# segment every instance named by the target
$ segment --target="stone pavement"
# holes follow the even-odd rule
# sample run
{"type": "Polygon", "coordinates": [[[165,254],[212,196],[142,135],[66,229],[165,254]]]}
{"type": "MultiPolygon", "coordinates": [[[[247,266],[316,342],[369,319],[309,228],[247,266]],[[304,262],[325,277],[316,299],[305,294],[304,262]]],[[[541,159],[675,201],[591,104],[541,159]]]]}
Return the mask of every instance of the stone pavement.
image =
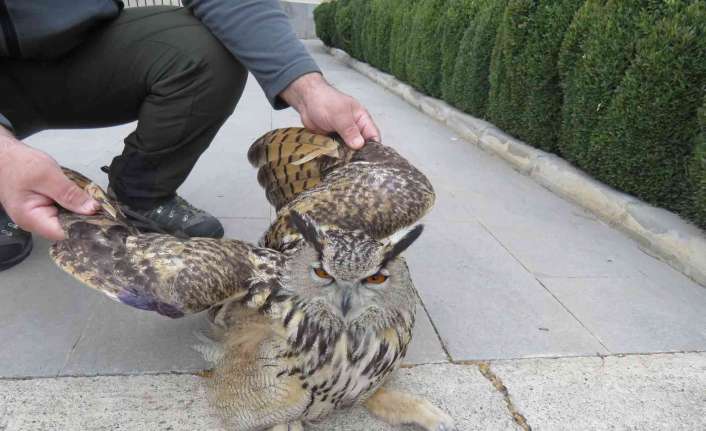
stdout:
{"type": "MultiPolygon", "coordinates": [[[[407,359],[409,366],[399,372],[394,383],[428,396],[456,417],[463,429],[520,429],[526,423],[534,429],[706,429],[706,289],[644,252],[639,245],[579,207],[552,194],[499,159],[458,138],[454,133],[327,55],[319,42],[306,42],[332,83],[363,101],[381,127],[384,142],[395,147],[428,175],[437,190],[437,204],[425,220],[427,230],[406,255],[421,299],[413,345],[407,359]]],[[[207,366],[190,347],[197,342],[193,334],[205,325],[201,315],[174,321],[117,304],[71,280],[48,261],[46,241],[37,240],[33,254],[25,263],[0,275],[0,430],[170,430],[222,429],[204,402],[201,378],[192,374],[207,366]]],[[[255,242],[273,216],[245,156],[249,144],[269,129],[299,124],[295,111],[272,111],[254,80],[250,79],[241,103],[180,191],[188,200],[222,218],[228,236],[255,242]]],[[[107,129],[52,131],[33,136],[27,142],[52,154],[59,162],[106,184],[100,169],[120,150],[122,138],[135,126],[131,124],[107,129]]],[[[359,430],[388,429],[359,411],[340,415],[313,429],[359,430]]]]}

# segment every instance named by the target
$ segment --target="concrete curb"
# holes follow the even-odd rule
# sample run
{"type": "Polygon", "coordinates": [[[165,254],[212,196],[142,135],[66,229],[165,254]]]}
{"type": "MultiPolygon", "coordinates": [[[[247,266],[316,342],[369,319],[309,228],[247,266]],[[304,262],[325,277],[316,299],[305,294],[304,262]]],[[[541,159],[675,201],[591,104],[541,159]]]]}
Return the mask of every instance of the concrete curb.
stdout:
{"type": "Polygon", "coordinates": [[[392,76],[354,59],[345,52],[335,48],[328,48],[329,53],[336,59],[401,97],[409,103],[433,118],[443,123],[467,140],[507,161],[519,171],[531,177],[548,189],[588,209],[608,223],[620,229],[637,240],[657,257],[703,286],[706,286],[706,234],[700,229],[673,213],[650,205],[634,197],[618,191],[596,180],[559,157],[534,148],[510,136],[484,120],[478,119],[462,112],[442,101],[423,94],[392,76]]]}

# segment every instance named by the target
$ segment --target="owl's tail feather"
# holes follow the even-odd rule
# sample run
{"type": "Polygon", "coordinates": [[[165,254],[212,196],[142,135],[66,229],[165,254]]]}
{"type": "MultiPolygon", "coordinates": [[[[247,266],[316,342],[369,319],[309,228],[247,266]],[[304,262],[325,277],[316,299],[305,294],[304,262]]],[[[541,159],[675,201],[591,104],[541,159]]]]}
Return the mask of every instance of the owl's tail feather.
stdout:
{"type": "Polygon", "coordinates": [[[262,136],[249,148],[248,157],[251,164],[258,169],[258,181],[265,190],[268,201],[275,206],[278,210],[303,191],[308,190],[318,185],[324,175],[334,167],[345,164],[351,159],[353,152],[334,137],[316,134],[304,128],[286,128],[274,130],[262,136]]]}

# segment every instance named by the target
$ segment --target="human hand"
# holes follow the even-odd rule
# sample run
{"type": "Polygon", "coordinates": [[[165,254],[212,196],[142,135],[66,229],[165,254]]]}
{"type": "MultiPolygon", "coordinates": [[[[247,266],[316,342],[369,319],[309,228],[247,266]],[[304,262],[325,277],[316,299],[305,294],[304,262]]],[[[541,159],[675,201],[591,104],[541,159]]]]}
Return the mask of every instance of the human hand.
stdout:
{"type": "Polygon", "coordinates": [[[65,176],[56,162],[49,155],[30,147],[17,140],[5,129],[0,126],[0,178],[0,203],[13,221],[22,228],[51,240],[62,240],[65,236],[58,219],[58,210],[54,204],[56,202],[68,210],[85,215],[93,214],[98,208],[98,203],[65,176]]]}
{"type": "Polygon", "coordinates": [[[302,76],[295,80],[281,93],[281,97],[299,112],[304,127],[318,133],[326,133],[337,132],[349,147],[359,150],[367,140],[380,141],[380,133],[367,110],[355,99],[335,89],[318,73],[311,73],[302,76]]]}

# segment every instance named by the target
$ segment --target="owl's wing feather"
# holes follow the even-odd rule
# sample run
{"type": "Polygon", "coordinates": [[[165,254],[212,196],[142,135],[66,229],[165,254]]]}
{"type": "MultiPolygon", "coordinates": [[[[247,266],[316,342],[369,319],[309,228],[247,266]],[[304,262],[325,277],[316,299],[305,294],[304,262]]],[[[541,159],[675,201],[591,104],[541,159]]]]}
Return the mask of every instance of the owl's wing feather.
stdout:
{"type": "Polygon", "coordinates": [[[284,206],[300,193],[319,184],[325,172],[350,160],[353,152],[333,137],[315,134],[304,128],[286,128],[271,131],[259,138],[250,148],[248,152],[248,158],[251,164],[258,169],[258,181],[265,190],[268,201],[278,209],[284,206]]]}
{"type": "MultiPolygon", "coordinates": [[[[376,142],[369,142],[359,151],[346,150],[346,156],[336,160],[324,155],[307,163],[319,161],[317,181],[299,189],[280,202],[277,219],[265,235],[263,244],[276,249],[281,247],[285,237],[293,232],[289,219],[289,212],[294,211],[311,216],[319,224],[328,224],[350,230],[362,230],[374,238],[383,239],[402,229],[416,223],[432,206],[436,197],[433,188],[426,176],[393,149],[376,142]]],[[[283,169],[290,166],[289,158],[280,158],[277,152],[269,154],[270,164],[283,169]]],[[[276,147],[280,141],[265,134],[253,147],[267,144],[276,147]]],[[[269,175],[269,171],[263,175],[264,166],[258,176],[269,175]]],[[[286,136],[291,136],[291,129],[286,129],[286,136]]],[[[341,148],[346,146],[336,141],[341,148]]],[[[274,131],[271,136],[277,136],[274,131]]]]}
{"type": "MultiPolygon", "coordinates": [[[[180,317],[185,314],[199,312],[230,298],[251,295],[253,287],[261,290],[270,286],[268,277],[274,279],[275,270],[281,263],[282,256],[275,251],[257,247],[241,241],[200,238],[181,239],[170,235],[137,232],[124,222],[113,217],[106,208],[107,201],[96,216],[83,216],[61,211],[59,217],[67,237],[50,247],[50,257],[65,271],[86,285],[102,292],[113,299],[140,309],[149,310],[171,317],[180,317]]],[[[87,184],[78,184],[86,188],[87,184]]]]}

